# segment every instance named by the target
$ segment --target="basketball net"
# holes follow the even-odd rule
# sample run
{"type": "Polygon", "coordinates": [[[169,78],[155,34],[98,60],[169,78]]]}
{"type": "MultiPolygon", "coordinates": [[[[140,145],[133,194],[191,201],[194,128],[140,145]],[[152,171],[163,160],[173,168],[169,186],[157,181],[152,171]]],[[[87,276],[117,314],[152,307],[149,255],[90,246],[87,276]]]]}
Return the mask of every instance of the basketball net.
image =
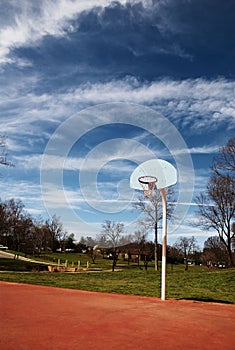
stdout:
{"type": "Polygon", "coordinates": [[[152,195],[152,193],[156,186],[157,178],[153,176],[142,176],[138,178],[138,180],[142,187],[144,192],[144,196],[148,198],[150,198],[152,195]]]}

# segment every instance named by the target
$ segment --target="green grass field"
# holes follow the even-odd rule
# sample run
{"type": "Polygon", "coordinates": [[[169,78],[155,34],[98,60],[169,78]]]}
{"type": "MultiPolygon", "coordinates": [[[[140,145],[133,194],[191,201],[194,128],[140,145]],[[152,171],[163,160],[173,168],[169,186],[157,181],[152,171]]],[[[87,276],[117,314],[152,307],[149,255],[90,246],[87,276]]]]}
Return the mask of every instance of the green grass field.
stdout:
{"type": "MultiPolygon", "coordinates": [[[[58,254],[60,253],[36,258],[40,261],[45,261],[55,263],[59,257],[61,264],[64,264],[67,259],[69,266],[75,266],[80,260],[80,266],[85,268],[88,260],[90,263],[89,270],[78,273],[50,273],[46,271],[45,266],[17,260],[4,259],[0,259],[0,280],[4,281],[34,284],[93,291],[115,293],[129,294],[156,297],[160,297],[161,281],[161,271],[155,272],[153,261],[146,272],[142,265],[132,264],[129,267],[127,263],[119,259],[115,272],[111,272],[112,264],[111,260],[100,258],[96,260],[96,264],[92,264],[88,256],[80,254],[58,254]],[[94,271],[98,268],[102,269],[102,271],[94,271]]],[[[167,265],[167,283],[166,298],[185,299],[229,303],[235,304],[235,269],[209,270],[204,267],[190,265],[188,271],[184,271],[184,265],[173,265],[175,266],[167,265]]]]}

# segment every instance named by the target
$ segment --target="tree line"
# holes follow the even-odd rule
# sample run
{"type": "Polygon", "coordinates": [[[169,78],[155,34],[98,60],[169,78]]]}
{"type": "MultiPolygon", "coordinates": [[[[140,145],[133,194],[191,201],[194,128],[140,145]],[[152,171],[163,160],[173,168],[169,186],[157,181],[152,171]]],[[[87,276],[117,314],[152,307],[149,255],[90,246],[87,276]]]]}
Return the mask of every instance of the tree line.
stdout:
{"type": "Polygon", "coordinates": [[[9,249],[16,251],[21,251],[27,253],[39,253],[43,251],[55,251],[65,244],[66,239],[69,237],[58,217],[55,215],[50,219],[44,220],[40,217],[34,218],[25,211],[23,202],[21,200],[17,200],[13,199],[2,201],[0,198],[0,239],[1,243],[9,247],[9,249]]]}
{"type": "MultiPolygon", "coordinates": [[[[99,252],[113,254],[113,252],[123,253],[127,253],[131,256],[137,254],[145,261],[155,260],[154,252],[155,248],[155,243],[147,240],[147,232],[141,231],[137,231],[132,234],[124,234],[125,227],[123,223],[106,220],[102,225],[102,230],[94,237],[86,237],[82,236],[79,242],[76,242],[74,234],[68,234],[59,219],[55,214],[51,219],[44,220],[40,217],[34,218],[27,213],[21,200],[10,199],[4,202],[0,200],[0,241],[14,251],[19,251],[31,254],[41,254],[47,252],[63,251],[86,252],[90,257],[94,263],[97,256],[99,246],[99,252]]],[[[230,265],[228,254],[225,246],[218,236],[214,236],[210,237],[205,241],[203,250],[201,251],[194,236],[190,237],[179,237],[175,244],[171,246],[167,245],[167,252],[168,262],[175,263],[185,263],[185,268],[187,271],[189,263],[199,264],[203,264],[209,267],[215,266],[222,267],[230,265]]],[[[158,253],[161,257],[161,244],[158,244],[158,253]]]]}
{"type": "MultiPolygon", "coordinates": [[[[73,243],[71,246],[74,251],[86,251],[94,263],[96,258],[101,253],[110,253],[110,257],[116,250],[121,256],[127,253],[132,256],[140,258],[143,262],[155,260],[155,242],[149,241],[146,234],[142,234],[139,230],[132,234],[125,235],[119,237],[119,234],[115,234],[115,241],[111,239],[105,247],[103,244],[103,237],[106,231],[111,225],[113,230],[119,223],[107,221],[102,225],[106,229],[94,237],[88,236],[86,237],[82,236],[78,244],[73,243]]],[[[229,267],[230,263],[229,257],[226,248],[223,244],[218,236],[212,236],[205,240],[203,249],[200,248],[196,239],[194,236],[188,237],[180,236],[173,245],[167,245],[167,262],[173,264],[181,263],[185,264],[185,270],[188,270],[189,264],[204,265],[210,268],[216,267],[220,268],[229,267]]],[[[157,246],[159,258],[161,261],[162,245],[158,244],[157,246]]],[[[107,244],[107,236],[105,240],[107,244]]]]}

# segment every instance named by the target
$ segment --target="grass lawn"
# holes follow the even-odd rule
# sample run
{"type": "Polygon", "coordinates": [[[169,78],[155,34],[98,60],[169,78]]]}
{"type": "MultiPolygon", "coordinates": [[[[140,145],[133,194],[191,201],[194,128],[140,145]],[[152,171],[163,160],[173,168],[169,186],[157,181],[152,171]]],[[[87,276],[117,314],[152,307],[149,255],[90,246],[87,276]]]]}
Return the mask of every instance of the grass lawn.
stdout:
{"type": "MultiPolygon", "coordinates": [[[[59,258],[61,263],[67,260],[70,266],[75,265],[80,261],[81,266],[86,267],[87,261],[90,261],[91,270],[78,273],[51,273],[44,271],[38,271],[37,265],[20,261],[16,261],[8,259],[0,259],[0,280],[5,281],[44,285],[58,287],[103,292],[128,294],[159,297],[161,293],[161,271],[155,272],[153,262],[151,262],[146,272],[142,266],[132,265],[128,266],[126,262],[119,260],[115,272],[110,272],[112,265],[112,261],[100,258],[96,260],[96,264],[92,265],[89,258],[85,255],[69,254],[60,254],[47,256],[43,256],[43,260],[51,261],[55,261],[59,258]],[[93,271],[92,267],[104,269],[102,271],[93,271]],[[34,272],[31,272],[32,268],[34,272]]],[[[171,265],[167,265],[167,279],[166,298],[187,299],[228,303],[235,303],[235,269],[209,270],[205,267],[195,266],[190,266],[188,271],[185,271],[183,265],[174,265],[173,271],[171,265]]]]}

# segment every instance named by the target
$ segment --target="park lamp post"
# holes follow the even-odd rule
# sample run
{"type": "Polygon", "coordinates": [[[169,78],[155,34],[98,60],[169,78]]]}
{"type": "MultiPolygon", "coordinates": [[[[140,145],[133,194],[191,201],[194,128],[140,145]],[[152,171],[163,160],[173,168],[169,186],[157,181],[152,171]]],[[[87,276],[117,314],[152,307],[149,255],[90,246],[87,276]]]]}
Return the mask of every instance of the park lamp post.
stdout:
{"type": "Polygon", "coordinates": [[[167,203],[165,187],[166,188],[177,183],[177,173],[175,168],[170,163],[163,160],[157,159],[153,159],[142,163],[135,169],[131,175],[130,180],[130,187],[134,189],[140,190],[144,190],[144,194],[147,198],[151,197],[152,193],[156,188],[160,191],[162,202],[163,217],[162,218],[162,262],[161,285],[161,300],[166,300],[166,261],[167,239],[167,203]]]}

